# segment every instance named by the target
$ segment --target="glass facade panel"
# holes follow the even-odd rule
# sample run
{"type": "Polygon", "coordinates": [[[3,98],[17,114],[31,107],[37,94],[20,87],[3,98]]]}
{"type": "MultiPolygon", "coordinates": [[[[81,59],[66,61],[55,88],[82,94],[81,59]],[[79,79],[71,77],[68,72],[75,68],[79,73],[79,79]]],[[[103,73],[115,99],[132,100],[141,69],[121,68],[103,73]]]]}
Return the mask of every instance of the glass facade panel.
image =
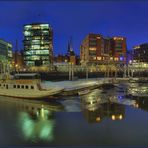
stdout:
{"type": "Polygon", "coordinates": [[[44,64],[47,65],[48,65],[52,63],[53,49],[52,43],[53,45],[52,36],[52,28],[47,24],[31,24],[33,25],[28,25],[24,26],[24,59],[27,66],[33,65],[37,65],[35,64],[39,62],[35,60],[40,60],[43,66],[44,64]],[[46,62],[42,61],[44,60],[48,61],[46,62]]]}

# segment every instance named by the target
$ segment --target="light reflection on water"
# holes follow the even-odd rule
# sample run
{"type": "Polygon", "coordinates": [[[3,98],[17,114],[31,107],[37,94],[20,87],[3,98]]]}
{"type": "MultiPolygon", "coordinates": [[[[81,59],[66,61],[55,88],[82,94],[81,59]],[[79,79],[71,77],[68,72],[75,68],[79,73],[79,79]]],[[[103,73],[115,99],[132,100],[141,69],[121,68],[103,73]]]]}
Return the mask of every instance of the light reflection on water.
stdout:
{"type": "Polygon", "coordinates": [[[93,146],[122,146],[148,145],[146,137],[148,136],[148,131],[147,127],[148,121],[147,113],[148,107],[148,98],[126,98],[126,91],[127,85],[123,84],[118,85],[120,86],[110,89],[94,90],[90,93],[86,95],[80,96],[76,96],[63,98],[52,101],[45,102],[41,101],[28,101],[19,99],[15,99],[3,97],[0,97],[0,118],[1,124],[0,128],[1,132],[0,137],[0,146],[17,146],[40,145],[75,146],[86,146],[84,145],[93,146]],[[134,99],[136,103],[132,101],[134,99]]]}

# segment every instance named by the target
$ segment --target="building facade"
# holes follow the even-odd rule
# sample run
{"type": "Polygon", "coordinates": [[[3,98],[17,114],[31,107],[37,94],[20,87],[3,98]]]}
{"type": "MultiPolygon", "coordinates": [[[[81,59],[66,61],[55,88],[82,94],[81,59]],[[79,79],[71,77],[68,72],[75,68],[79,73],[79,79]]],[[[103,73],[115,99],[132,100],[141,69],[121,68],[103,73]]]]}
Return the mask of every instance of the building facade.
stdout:
{"type": "Polygon", "coordinates": [[[24,59],[25,65],[29,67],[34,66],[48,66],[52,65],[53,61],[53,31],[50,25],[48,24],[43,24],[37,23],[35,24],[29,24],[24,26],[24,41],[23,39],[24,45],[24,59]]]}
{"type": "Polygon", "coordinates": [[[127,52],[126,48],[127,50],[126,43],[126,38],[122,37],[113,37],[110,39],[111,43],[110,46],[111,44],[110,48],[111,56],[112,56],[114,61],[116,61],[126,63],[126,50],[127,52]]]}
{"type": "Polygon", "coordinates": [[[0,40],[0,62],[6,61],[7,62],[12,62],[12,44],[9,43],[1,39],[0,40]]]}
{"type": "Polygon", "coordinates": [[[114,62],[118,63],[121,62],[125,63],[126,61],[126,39],[122,37],[112,37],[114,38],[106,37],[101,36],[103,35],[97,34],[90,34],[86,36],[86,37],[82,42],[80,49],[80,55],[81,63],[82,65],[87,63],[88,64],[96,64],[103,63],[114,62]]]}
{"type": "Polygon", "coordinates": [[[133,60],[136,62],[144,62],[148,63],[148,43],[144,43],[146,44],[141,44],[133,47],[133,60]]]}
{"type": "Polygon", "coordinates": [[[97,63],[104,60],[108,58],[109,54],[109,49],[110,41],[106,38],[105,40],[102,35],[98,34],[91,34],[87,35],[85,39],[82,42],[80,49],[80,54],[81,64],[92,63],[97,63]]]}
{"type": "Polygon", "coordinates": [[[12,65],[15,71],[23,71],[24,69],[24,64],[23,51],[21,51],[15,50],[13,53],[13,59],[12,57],[13,61],[12,63],[14,64],[12,65]]]}

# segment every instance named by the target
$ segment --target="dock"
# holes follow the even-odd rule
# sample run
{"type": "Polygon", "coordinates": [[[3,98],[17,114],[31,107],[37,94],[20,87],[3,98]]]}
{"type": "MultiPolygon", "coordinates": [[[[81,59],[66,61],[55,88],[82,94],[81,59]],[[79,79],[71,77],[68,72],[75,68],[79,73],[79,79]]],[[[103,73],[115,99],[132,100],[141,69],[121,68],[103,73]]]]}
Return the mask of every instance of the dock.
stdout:
{"type": "Polygon", "coordinates": [[[58,95],[65,96],[78,95],[79,90],[80,91],[83,91],[88,89],[91,90],[99,88],[103,86],[106,86],[111,87],[115,84],[122,82],[126,82],[127,81],[128,83],[129,79],[130,78],[115,78],[117,79],[113,78],[94,78],[90,79],[82,79],[74,81],[65,81],[55,82],[45,81],[45,83],[46,87],[50,86],[57,87],[61,87],[65,89],[58,95]]]}

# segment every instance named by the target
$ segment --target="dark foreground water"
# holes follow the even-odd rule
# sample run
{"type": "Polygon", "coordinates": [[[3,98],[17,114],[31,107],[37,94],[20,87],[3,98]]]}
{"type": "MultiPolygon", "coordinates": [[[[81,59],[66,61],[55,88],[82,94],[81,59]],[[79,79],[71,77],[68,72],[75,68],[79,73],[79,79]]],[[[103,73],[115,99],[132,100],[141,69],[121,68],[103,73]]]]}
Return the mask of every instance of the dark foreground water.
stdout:
{"type": "Polygon", "coordinates": [[[100,91],[101,90],[93,90],[90,94],[80,97],[76,96],[72,97],[59,98],[53,101],[48,102],[30,101],[23,100],[3,97],[0,97],[0,146],[148,146],[148,139],[147,141],[148,133],[148,111],[148,103],[147,99],[140,98],[136,99],[136,104],[132,105],[130,103],[126,105],[111,102],[110,98],[114,96],[118,99],[127,99],[124,97],[126,85],[122,84],[118,87],[114,88],[100,91]]]}

